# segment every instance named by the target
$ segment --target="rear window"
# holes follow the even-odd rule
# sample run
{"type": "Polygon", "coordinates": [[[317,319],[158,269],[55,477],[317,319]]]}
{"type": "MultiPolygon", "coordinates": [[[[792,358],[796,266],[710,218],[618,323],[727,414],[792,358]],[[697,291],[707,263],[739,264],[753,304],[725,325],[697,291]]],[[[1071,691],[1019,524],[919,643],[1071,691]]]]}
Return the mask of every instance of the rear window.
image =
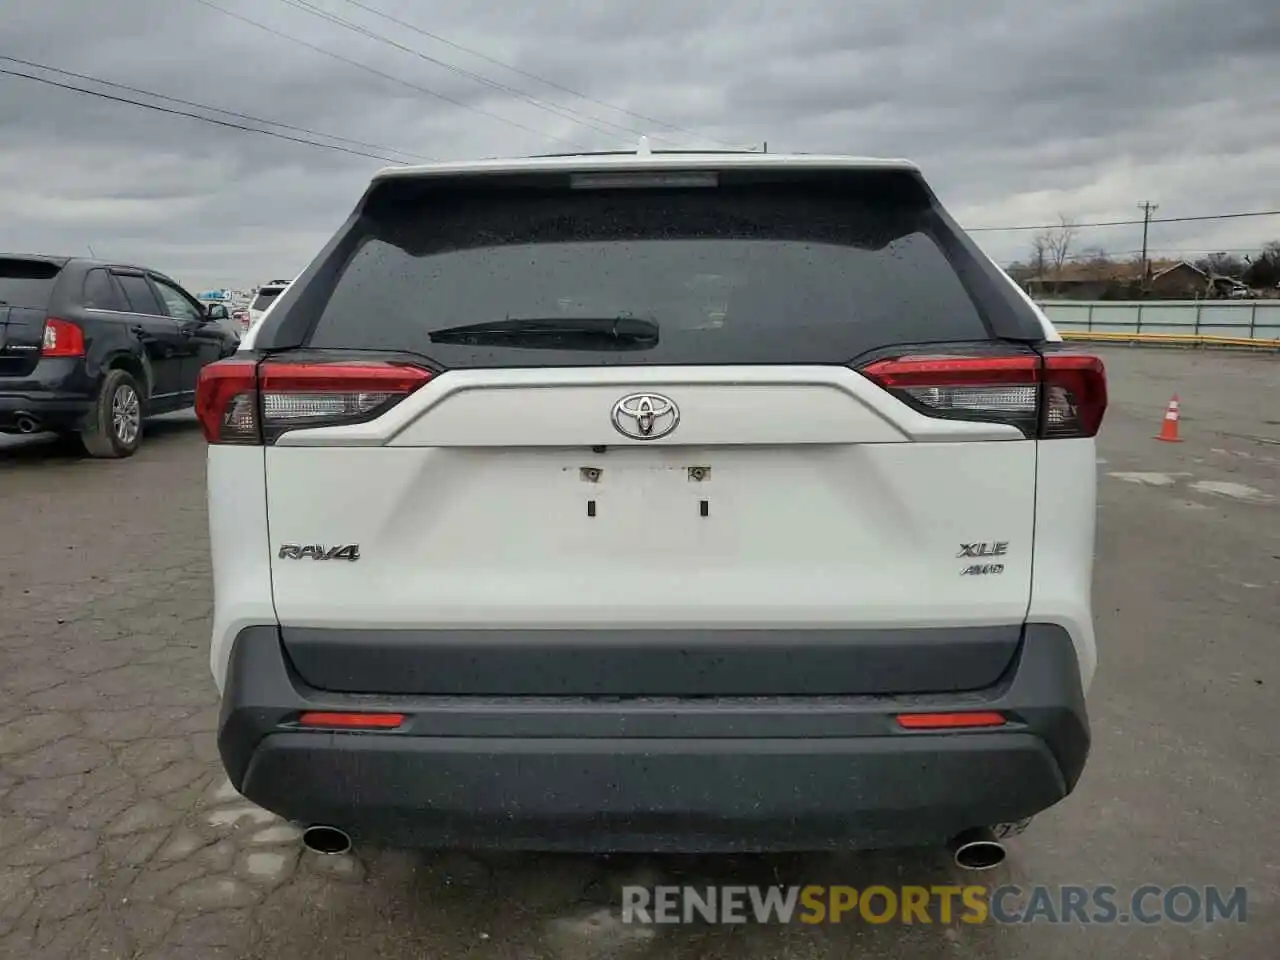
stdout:
{"type": "Polygon", "coordinates": [[[263,289],[259,291],[252,304],[252,309],[258,311],[265,311],[276,298],[283,292],[283,288],[274,288],[270,289],[263,289]]]}
{"type": "Polygon", "coordinates": [[[361,221],[364,230],[307,342],[310,347],[412,351],[447,367],[642,364],[845,363],[868,350],[891,344],[986,339],[990,334],[939,240],[946,228],[920,191],[853,189],[836,184],[679,190],[481,192],[450,190],[411,203],[377,204],[361,221]],[[658,327],[657,339],[611,343],[596,337],[460,335],[449,328],[528,320],[547,321],[632,317],[658,327]]]}
{"type": "Polygon", "coordinates": [[[19,259],[0,259],[0,306],[45,309],[48,303],[61,267],[44,261],[19,259]]]}

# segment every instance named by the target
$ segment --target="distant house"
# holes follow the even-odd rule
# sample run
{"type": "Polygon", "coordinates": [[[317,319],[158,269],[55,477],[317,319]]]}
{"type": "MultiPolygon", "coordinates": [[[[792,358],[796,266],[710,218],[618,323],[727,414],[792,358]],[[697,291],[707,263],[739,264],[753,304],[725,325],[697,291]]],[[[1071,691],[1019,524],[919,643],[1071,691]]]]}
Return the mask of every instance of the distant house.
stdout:
{"type": "Polygon", "coordinates": [[[1097,300],[1124,296],[1140,288],[1141,270],[1137,263],[1104,260],[1065,263],[1061,268],[1050,268],[1045,274],[1024,279],[1024,287],[1033,297],[1047,299],[1097,300]]]}
{"type": "Polygon", "coordinates": [[[1157,272],[1153,270],[1148,285],[1149,295],[1162,299],[1198,299],[1208,295],[1210,276],[1203,271],[1186,261],[1180,261],[1157,272]]]}
{"type": "Polygon", "coordinates": [[[1143,282],[1141,264],[1135,261],[1124,262],[1098,259],[1093,261],[1067,263],[1059,270],[1023,280],[1023,286],[1035,298],[1086,300],[1131,299],[1147,296],[1162,299],[1194,299],[1208,296],[1210,276],[1184,260],[1150,260],[1147,282],[1143,282]]]}

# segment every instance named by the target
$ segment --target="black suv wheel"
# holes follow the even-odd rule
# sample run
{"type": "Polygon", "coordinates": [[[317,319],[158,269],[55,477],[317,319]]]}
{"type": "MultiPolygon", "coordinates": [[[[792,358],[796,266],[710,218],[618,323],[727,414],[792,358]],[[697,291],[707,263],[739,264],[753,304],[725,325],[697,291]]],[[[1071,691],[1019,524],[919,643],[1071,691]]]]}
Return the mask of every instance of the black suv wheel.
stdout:
{"type": "Polygon", "coordinates": [[[138,449],[142,434],[143,403],[139,383],[126,371],[114,368],[104,377],[96,402],[80,435],[82,445],[91,456],[99,458],[123,458],[131,455],[138,449]]]}

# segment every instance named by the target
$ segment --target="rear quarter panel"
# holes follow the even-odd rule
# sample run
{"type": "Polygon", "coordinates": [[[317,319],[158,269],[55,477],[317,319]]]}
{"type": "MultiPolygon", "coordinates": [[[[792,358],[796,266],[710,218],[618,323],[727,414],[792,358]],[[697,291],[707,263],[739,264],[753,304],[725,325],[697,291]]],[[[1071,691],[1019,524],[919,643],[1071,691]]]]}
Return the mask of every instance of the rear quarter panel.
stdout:
{"type": "Polygon", "coordinates": [[[208,449],[207,465],[208,515],[214,590],[214,605],[210,665],[216,684],[221,692],[232,647],[237,634],[247,626],[276,623],[271,590],[271,574],[265,489],[265,447],[211,445],[208,449]]]}
{"type": "Polygon", "coordinates": [[[1092,608],[1092,596],[1097,518],[1097,452],[1094,438],[1042,440],[1037,445],[1035,546],[1028,621],[1058,624],[1070,633],[1078,655],[1082,682],[1087,692],[1098,664],[1092,608]]]}

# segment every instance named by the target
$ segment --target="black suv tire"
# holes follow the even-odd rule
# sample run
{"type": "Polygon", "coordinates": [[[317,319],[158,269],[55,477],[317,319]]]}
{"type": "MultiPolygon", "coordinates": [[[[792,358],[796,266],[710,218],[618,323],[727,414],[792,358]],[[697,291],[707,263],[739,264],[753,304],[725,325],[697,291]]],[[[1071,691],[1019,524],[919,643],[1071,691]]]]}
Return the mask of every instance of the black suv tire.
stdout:
{"type": "Polygon", "coordinates": [[[95,403],[87,418],[85,427],[80,433],[80,441],[87,453],[94,458],[122,458],[130,456],[138,449],[142,435],[143,407],[142,392],[136,380],[126,370],[112,369],[104,377],[95,403]]]}

